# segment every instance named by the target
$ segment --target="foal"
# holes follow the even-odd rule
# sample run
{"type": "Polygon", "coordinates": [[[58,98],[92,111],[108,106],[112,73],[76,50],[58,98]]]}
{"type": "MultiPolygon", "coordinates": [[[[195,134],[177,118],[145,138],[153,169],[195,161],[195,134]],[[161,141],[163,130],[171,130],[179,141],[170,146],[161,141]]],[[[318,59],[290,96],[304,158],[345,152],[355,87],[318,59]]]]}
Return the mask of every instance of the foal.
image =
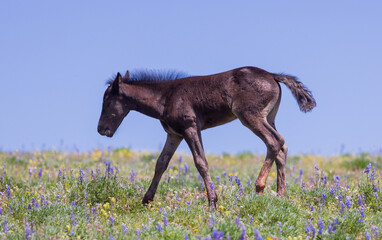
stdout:
{"type": "Polygon", "coordinates": [[[180,78],[174,74],[163,78],[156,72],[142,72],[135,76],[130,77],[128,70],[123,78],[119,72],[114,80],[110,82],[104,94],[102,111],[98,126],[98,132],[111,138],[125,117],[132,109],[154,118],[159,119],[167,135],[166,143],[156,163],[155,173],[150,186],[143,199],[143,204],[152,202],[160,180],[180,142],[184,139],[187,143],[192,153],[195,165],[203,179],[207,193],[209,204],[216,204],[218,197],[213,187],[213,183],[208,170],[208,165],[202,144],[201,131],[205,129],[225,124],[238,118],[241,123],[262,139],[267,148],[266,158],[256,182],[256,192],[262,194],[266,185],[266,181],[272,165],[276,160],[277,170],[277,193],[281,196],[285,196],[285,169],[287,150],[283,137],[277,132],[275,125],[275,118],[281,99],[281,90],[279,82],[283,83],[289,88],[296,99],[301,111],[306,112],[311,110],[317,105],[310,91],[300,82],[295,77],[281,74],[273,74],[255,67],[244,67],[212,75],[180,78]]]}

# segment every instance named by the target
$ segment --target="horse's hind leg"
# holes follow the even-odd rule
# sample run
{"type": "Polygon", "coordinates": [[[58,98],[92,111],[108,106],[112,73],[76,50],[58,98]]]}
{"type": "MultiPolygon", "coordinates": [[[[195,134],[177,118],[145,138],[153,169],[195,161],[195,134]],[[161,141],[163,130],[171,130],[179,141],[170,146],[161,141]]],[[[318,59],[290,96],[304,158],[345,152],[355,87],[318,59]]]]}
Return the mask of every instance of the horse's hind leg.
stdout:
{"type": "Polygon", "coordinates": [[[284,145],[284,140],[282,136],[270,125],[266,117],[262,115],[253,114],[249,111],[236,114],[242,123],[244,125],[250,129],[259,137],[263,140],[267,147],[267,153],[265,161],[262,167],[259,175],[256,181],[256,191],[260,194],[262,194],[266,185],[266,181],[274,161],[277,161],[278,176],[277,187],[277,191],[279,195],[285,195],[285,161],[278,161],[282,159],[282,155],[279,159],[279,154],[282,149],[284,145]]]}
{"type": "MultiPolygon", "coordinates": [[[[276,158],[277,172],[277,190],[279,195],[285,195],[285,168],[287,156],[287,147],[284,142],[276,158]]],[[[277,113],[281,98],[281,95],[280,95],[274,107],[268,115],[267,117],[267,121],[277,133],[277,131],[275,125],[275,118],[277,113]]]]}

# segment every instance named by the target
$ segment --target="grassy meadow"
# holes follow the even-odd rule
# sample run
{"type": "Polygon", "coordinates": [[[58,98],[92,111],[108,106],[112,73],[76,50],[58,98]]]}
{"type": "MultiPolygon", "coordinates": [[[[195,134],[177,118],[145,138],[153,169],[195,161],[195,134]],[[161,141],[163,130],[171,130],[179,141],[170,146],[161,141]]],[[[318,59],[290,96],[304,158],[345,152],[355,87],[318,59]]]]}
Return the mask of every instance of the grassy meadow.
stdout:
{"type": "Polygon", "coordinates": [[[141,204],[142,198],[149,185],[154,172],[155,162],[158,153],[133,152],[128,149],[118,149],[101,151],[97,149],[91,152],[81,153],[70,153],[54,151],[32,152],[0,152],[0,239],[265,239],[382,239],[382,202],[381,181],[382,155],[362,154],[355,155],[351,154],[331,156],[307,155],[289,156],[287,166],[287,197],[275,197],[276,183],[276,172],[274,166],[268,179],[265,194],[260,196],[254,192],[256,175],[260,169],[265,156],[244,153],[236,155],[208,155],[210,172],[219,195],[217,209],[209,209],[203,184],[190,156],[186,155],[175,155],[170,163],[170,167],[163,176],[153,203],[146,207],[141,204]]]}

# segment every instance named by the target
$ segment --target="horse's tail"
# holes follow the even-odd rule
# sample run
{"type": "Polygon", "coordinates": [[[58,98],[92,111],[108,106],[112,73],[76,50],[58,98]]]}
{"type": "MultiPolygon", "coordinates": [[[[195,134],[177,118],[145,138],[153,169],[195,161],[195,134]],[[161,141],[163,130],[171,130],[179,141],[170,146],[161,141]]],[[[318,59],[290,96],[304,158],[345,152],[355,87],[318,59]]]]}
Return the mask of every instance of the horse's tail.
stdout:
{"type": "Polygon", "coordinates": [[[283,83],[289,88],[296,99],[298,104],[301,111],[306,112],[310,111],[316,106],[316,102],[311,92],[299,81],[298,81],[296,77],[283,74],[273,74],[276,81],[279,82],[283,83]]]}

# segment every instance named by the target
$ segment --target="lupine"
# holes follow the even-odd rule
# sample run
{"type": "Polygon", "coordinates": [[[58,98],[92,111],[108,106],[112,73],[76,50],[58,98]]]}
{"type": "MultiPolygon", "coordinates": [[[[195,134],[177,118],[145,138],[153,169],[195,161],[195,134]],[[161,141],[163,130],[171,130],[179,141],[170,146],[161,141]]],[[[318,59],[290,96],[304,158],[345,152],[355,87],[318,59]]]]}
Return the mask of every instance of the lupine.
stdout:
{"type": "Polygon", "coordinates": [[[327,193],[323,192],[322,197],[323,205],[325,205],[326,194],[327,193]]]}
{"type": "Polygon", "coordinates": [[[7,198],[10,199],[11,197],[11,190],[9,186],[7,185],[6,184],[6,188],[7,198]]]}
{"type": "Polygon", "coordinates": [[[167,215],[166,211],[163,211],[163,220],[162,220],[164,224],[165,228],[166,227],[168,226],[168,222],[167,215]]]}
{"type": "Polygon", "coordinates": [[[29,226],[29,224],[30,223],[26,222],[25,229],[25,236],[27,240],[31,239],[29,238],[32,232],[29,226]]]}
{"type": "Polygon", "coordinates": [[[320,216],[318,216],[318,224],[319,234],[322,235],[322,231],[324,228],[324,224],[320,216]]]}
{"type": "Polygon", "coordinates": [[[4,219],[4,224],[3,222],[4,226],[4,233],[7,233],[9,231],[7,221],[8,220],[4,219]]]}
{"type": "Polygon", "coordinates": [[[124,233],[125,235],[127,232],[127,228],[125,224],[123,222],[122,226],[121,224],[122,230],[124,233]]]}
{"type": "Polygon", "coordinates": [[[364,222],[365,215],[364,214],[364,209],[361,205],[360,210],[361,219],[358,221],[364,222]]]}
{"type": "Polygon", "coordinates": [[[110,223],[110,227],[113,227],[114,225],[114,220],[113,216],[110,215],[109,217],[110,223]]]}
{"type": "Polygon", "coordinates": [[[250,216],[250,222],[248,223],[252,224],[254,219],[250,214],[249,218],[250,216]]]}
{"type": "Polygon", "coordinates": [[[215,240],[219,240],[219,233],[215,227],[212,232],[212,239],[215,240]]]}
{"type": "Polygon", "coordinates": [[[138,227],[135,231],[136,235],[138,240],[142,239],[141,238],[140,236],[141,232],[139,228],[138,227]]]}
{"type": "Polygon", "coordinates": [[[351,201],[349,196],[346,197],[346,203],[345,201],[346,206],[350,209],[351,205],[351,201]]]}
{"type": "Polygon", "coordinates": [[[188,240],[189,239],[187,233],[183,233],[184,237],[184,240],[188,240]]]}
{"type": "Polygon", "coordinates": [[[378,227],[374,226],[370,227],[372,228],[372,233],[375,238],[378,239],[378,235],[379,231],[378,233],[378,227]]]}
{"type": "Polygon", "coordinates": [[[314,206],[312,204],[310,207],[310,211],[313,212],[314,210],[314,206]]]}
{"type": "Polygon", "coordinates": [[[343,215],[345,212],[345,204],[341,201],[340,203],[341,207],[340,211],[343,215]]]}
{"type": "MultiPolygon", "coordinates": [[[[256,229],[254,229],[254,234],[255,240],[262,240],[262,239],[261,235],[260,235],[258,230],[256,229]]],[[[228,233],[227,234],[228,236],[228,233]]]]}
{"type": "Polygon", "coordinates": [[[241,235],[239,237],[240,240],[245,240],[246,233],[246,229],[244,224],[242,224],[241,229],[241,235]]]}
{"type": "Polygon", "coordinates": [[[156,227],[156,229],[160,232],[164,231],[163,230],[162,227],[160,223],[158,223],[156,227]]]}
{"type": "Polygon", "coordinates": [[[365,235],[365,240],[370,240],[370,236],[371,237],[367,230],[366,229],[364,233],[365,235]]]}
{"type": "Polygon", "coordinates": [[[282,235],[282,222],[280,221],[278,221],[279,227],[279,234],[282,235]]]}
{"type": "Polygon", "coordinates": [[[133,170],[131,170],[130,174],[130,178],[129,179],[133,182],[135,182],[136,172],[133,170]]]}
{"type": "Polygon", "coordinates": [[[247,184],[247,186],[250,186],[251,184],[251,179],[252,178],[248,177],[247,184]]]}
{"type": "Polygon", "coordinates": [[[316,230],[311,220],[310,223],[310,228],[312,232],[312,238],[314,239],[316,234],[316,230]]]}
{"type": "Polygon", "coordinates": [[[369,163],[366,168],[365,167],[364,173],[369,174],[371,167],[371,163],[369,163]]]}

